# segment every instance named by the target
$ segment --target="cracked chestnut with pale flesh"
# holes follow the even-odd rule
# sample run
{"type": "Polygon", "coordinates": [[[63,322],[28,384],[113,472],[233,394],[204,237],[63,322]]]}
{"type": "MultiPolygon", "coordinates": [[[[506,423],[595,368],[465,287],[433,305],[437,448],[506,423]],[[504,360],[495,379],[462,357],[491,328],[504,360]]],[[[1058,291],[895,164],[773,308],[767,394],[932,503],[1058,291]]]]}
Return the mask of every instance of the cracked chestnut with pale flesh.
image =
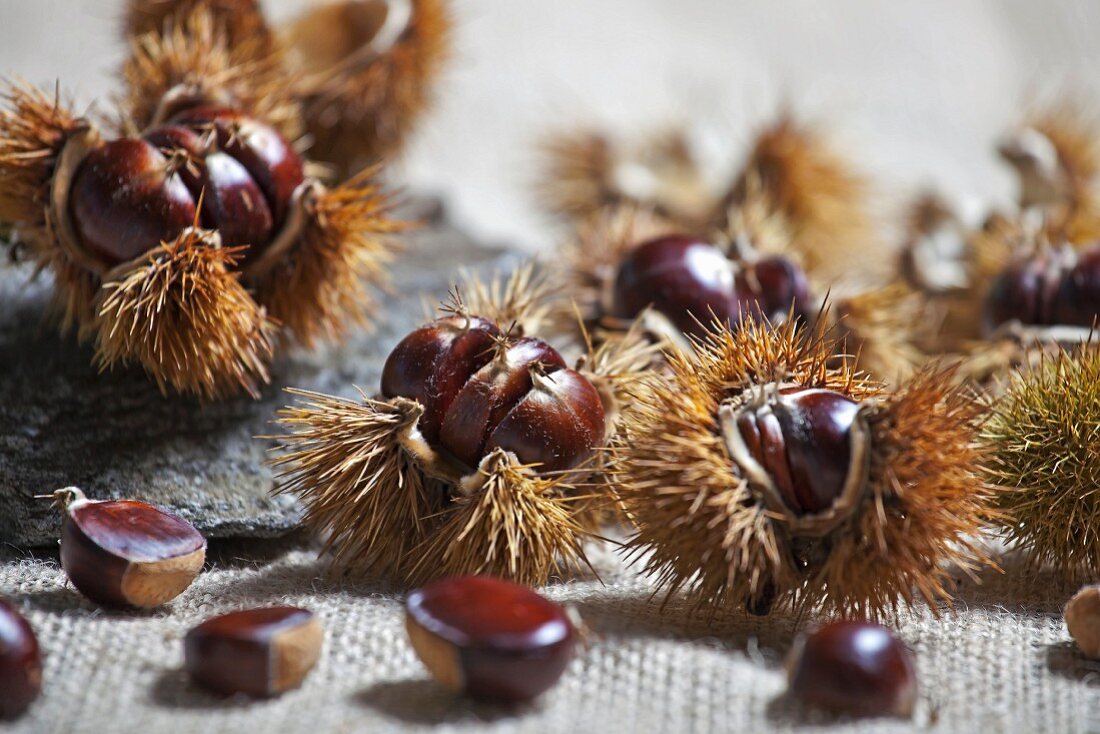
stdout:
{"type": "Polygon", "coordinates": [[[104,606],[150,608],[169,602],[188,588],[202,568],[205,558],[206,540],[194,527],[181,518],[145,502],[130,500],[95,501],[87,499],[79,489],[71,487],[56,491],[54,496],[64,507],[60,548],[62,567],[77,590],[91,600],[104,606]]]}
{"type": "Polygon", "coordinates": [[[485,576],[468,576],[437,581],[411,593],[406,604],[406,627],[414,650],[434,677],[449,689],[476,699],[503,702],[521,702],[535,698],[557,682],[573,656],[576,632],[565,610],[527,587],[485,576]]]}
{"type": "Polygon", "coordinates": [[[793,696],[810,705],[835,712],[863,716],[910,716],[916,700],[917,688],[916,675],[909,651],[888,629],[879,624],[859,621],[837,621],[825,625],[799,639],[788,658],[789,691],[793,696]]]}
{"type": "Polygon", "coordinates": [[[393,349],[384,366],[380,389],[386,398],[402,397],[417,401],[424,410],[417,426],[429,446],[446,454],[468,469],[476,468],[481,460],[496,449],[513,452],[523,464],[537,465],[539,471],[550,472],[573,468],[591,456],[606,434],[605,415],[598,391],[584,375],[567,367],[561,355],[547,343],[533,337],[510,338],[489,321],[473,316],[457,315],[440,319],[412,332],[393,349]]]}
{"type": "Polygon", "coordinates": [[[22,715],[39,695],[42,687],[42,665],[38,643],[32,627],[21,614],[5,600],[0,599],[0,720],[12,720],[22,715]]]}
{"type": "Polygon", "coordinates": [[[299,686],[320,658],[323,641],[323,628],[313,613],[304,609],[286,606],[277,606],[236,611],[209,619],[190,630],[184,640],[185,670],[198,684],[215,692],[228,695],[239,693],[258,698],[272,697],[299,686]]]}

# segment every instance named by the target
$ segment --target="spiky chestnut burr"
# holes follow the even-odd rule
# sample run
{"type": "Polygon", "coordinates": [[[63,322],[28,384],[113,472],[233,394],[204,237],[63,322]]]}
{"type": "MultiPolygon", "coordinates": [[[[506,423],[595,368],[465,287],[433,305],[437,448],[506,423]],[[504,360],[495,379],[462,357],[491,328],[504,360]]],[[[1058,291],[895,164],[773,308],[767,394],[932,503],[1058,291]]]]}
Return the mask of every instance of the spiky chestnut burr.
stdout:
{"type": "Polygon", "coordinates": [[[734,332],[721,328],[689,352],[669,354],[669,374],[654,381],[622,415],[620,438],[613,441],[610,477],[638,529],[625,548],[670,593],[683,590],[703,606],[743,605],[760,614],[777,605],[876,616],[920,598],[933,603],[948,596],[953,564],[969,572],[987,560],[971,536],[981,527],[993,491],[973,471],[982,455],[974,440],[980,406],[943,371],[927,369],[893,393],[843,363],[837,365],[821,328],[800,331],[793,322],[771,329],[749,321],[734,332]]]}
{"type": "Polygon", "coordinates": [[[438,319],[412,332],[393,349],[383,368],[380,397],[358,401],[292,390],[303,401],[281,411],[279,421],[289,432],[276,438],[285,453],[274,461],[281,468],[279,491],[297,493],[307,505],[305,525],[328,538],[326,546],[338,568],[359,574],[377,574],[410,584],[441,576],[488,574],[537,585],[584,562],[581,541],[598,515],[591,510],[594,456],[613,429],[622,387],[634,377],[620,372],[628,361],[597,351],[577,370],[568,368],[558,350],[533,336],[516,334],[489,319],[470,313],[457,297],[438,319]]]}
{"type": "Polygon", "coordinates": [[[266,380],[279,324],[305,345],[322,336],[339,336],[348,321],[364,321],[373,303],[363,281],[378,281],[392,246],[388,236],[401,227],[386,216],[386,199],[366,174],[330,190],[304,173],[304,162],[275,128],[241,110],[199,102],[171,106],[171,115],[138,134],[106,141],[89,121],[73,116],[61,101],[32,88],[17,86],[7,90],[8,111],[0,118],[0,177],[7,183],[0,197],[0,218],[15,225],[37,264],[54,272],[65,322],[96,342],[96,362],[102,367],[138,362],[162,388],[216,399],[243,390],[255,395],[266,380]]]}
{"type": "Polygon", "coordinates": [[[596,130],[581,130],[553,135],[542,147],[543,169],[536,184],[536,193],[543,207],[552,214],[578,226],[623,209],[650,211],[681,228],[693,229],[706,226],[712,213],[714,200],[686,133],[681,130],[672,129],[650,136],[639,144],[633,145],[616,140],[596,130]]]}
{"type": "Polygon", "coordinates": [[[308,133],[314,138],[313,155],[345,173],[397,154],[434,97],[436,83],[451,53],[453,20],[448,0],[330,0],[308,10],[284,30],[283,37],[289,65],[302,76],[294,90],[303,107],[308,133]]]}
{"type": "Polygon", "coordinates": [[[981,438],[988,455],[984,465],[990,480],[1001,488],[997,505],[1003,513],[999,523],[1008,539],[1025,550],[1035,567],[1049,566],[1058,576],[1073,580],[1094,580],[1100,572],[1100,500],[1094,490],[1100,478],[1100,463],[1096,459],[1097,427],[1100,423],[1100,401],[1096,400],[1100,383],[1100,351],[1091,343],[1041,358],[1034,367],[1013,373],[1004,392],[992,403],[990,415],[983,425],[981,438]]]}

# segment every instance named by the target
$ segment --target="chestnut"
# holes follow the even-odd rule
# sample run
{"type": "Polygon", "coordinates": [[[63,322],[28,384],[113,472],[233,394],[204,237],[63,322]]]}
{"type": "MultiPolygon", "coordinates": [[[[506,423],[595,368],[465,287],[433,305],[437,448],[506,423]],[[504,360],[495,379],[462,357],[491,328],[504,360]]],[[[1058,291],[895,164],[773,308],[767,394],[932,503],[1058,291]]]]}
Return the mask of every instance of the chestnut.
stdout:
{"type": "Polygon", "coordinates": [[[985,329],[991,332],[1004,323],[1013,321],[1032,326],[1070,326],[1090,328],[1100,312],[1100,247],[1095,245],[1078,251],[1065,247],[1045,249],[1009,264],[992,282],[985,304],[985,329]]]}
{"type": "Polygon", "coordinates": [[[865,716],[910,716],[916,700],[917,684],[913,665],[909,651],[888,629],[879,624],[859,621],[836,621],[825,625],[798,639],[788,659],[789,692],[796,698],[812,706],[820,707],[834,712],[865,716]]]}
{"type": "Polygon", "coordinates": [[[431,448],[443,451],[468,469],[475,469],[483,457],[498,448],[513,452],[521,463],[538,465],[541,472],[572,469],[592,454],[605,435],[605,415],[598,391],[586,377],[568,367],[557,350],[536,337],[508,338],[487,320],[470,316],[450,316],[417,329],[399,343],[390,354],[383,368],[381,391],[386,398],[401,397],[417,401],[424,409],[418,427],[431,448]]]}
{"type": "Polygon", "coordinates": [[[433,676],[447,688],[475,699],[514,703],[534,699],[557,682],[573,655],[576,632],[565,610],[526,587],[486,576],[468,576],[440,580],[412,592],[407,599],[406,627],[414,650],[433,676]]]}
{"type": "Polygon", "coordinates": [[[632,319],[649,306],[663,315],[683,334],[704,336],[713,321],[733,327],[743,318],[780,323],[793,311],[795,317],[806,320],[809,296],[806,276],[801,269],[784,257],[772,256],[753,261],[733,261],[718,247],[698,238],[684,235],[670,235],[641,243],[628,252],[619,265],[611,290],[611,315],[623,319],[632,319]]]}
{"type": "Polygon", "coordinates": [[[144,502],[131,500],[89,501],[79,489],[70,487],[57,491],[53,495],[64,507],[60,548],[61,563],[73,585],[85,596],[97,603],[107,606],[150,608],[169,602],[188,588],[201,569],[205,560],[206,540],[195,528],[181,518],[144,502]]]}
{"type": "Polygon", "coordinates": [[[42,668],[38,643],[32,628],[23,616],[4,600],[0,598],[0,719],[10,720],[20,716],[40,694],[42,683],[42,668]]]}
{"type": "Polygon", "coordinates": [[[104,143],[90,150],[76,170],[69,196],[69,210],[74,230],[82,246],[109,268],[131,260],[166,241],[170,241],[198,218],[203,227],[217,230],[225,247],[248,246],[246,258],[256,258],[273,239],[286,218],[295,190],[304,180],[303,162],[287,141],[273,127],[230,108],[200,106],[184,110],[165,123],[145,131],[140,138],[124,138],[104,143]]]}
{"type": "Polygon", "coordinates": [[[1100,659],[1100,585],[1087,585],[1078,591],[1067,604],[1064,611],[1064,617],[1068,631],[1083,654],[1089,658],[1100,659]]]}
{"type": "Polygon", "coordinates": [[[209,619],[190,630],[184,640],[185,669],[196,683],[215,692],[229,695],[240,693],[259,698],[275,696],[300,685],[320,657],[323,641],[323,628],[313,613],[305,609],[286,606],[277,606],[236,611],[209,619]]]}
{"type": "Polygon", "coordinates": [[[761,400],[751,402],[738,411],[736,418],[737,442],[733,452],[735,461],[743,468],[750,467],[749,476],[754,476],[753,468],[759,467],[773,483],[786,508],[796,516],[820,513],[832,507],[842,494],[853,468],[852,432],[859,413],[859,403],[847,396],[832,390],[821,388],[787,387],[776,389],[761,400]]]}

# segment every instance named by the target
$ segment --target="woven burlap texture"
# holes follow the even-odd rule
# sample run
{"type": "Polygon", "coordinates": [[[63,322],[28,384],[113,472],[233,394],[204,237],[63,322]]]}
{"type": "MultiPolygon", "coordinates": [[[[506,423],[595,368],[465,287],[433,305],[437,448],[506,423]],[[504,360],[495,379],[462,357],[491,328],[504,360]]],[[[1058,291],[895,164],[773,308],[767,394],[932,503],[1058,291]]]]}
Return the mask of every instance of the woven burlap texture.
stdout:
{"type": "Polygon", "coordinates": [[[430,680],[406,641],[400,591],[329,579],[313,550],[299,547],[265,556],[223,551],[184,595],[163,609],[146,613],[106,612],[80,599],[53,558],[5,556],[0,572],[0,594],[13,600],[34,626],[45,654],[45,690],[28,715],[11,727],[11,732],[343,732],[432,731],[613,732],[753,732],[795,729],[831,731],[1060,732],[1100,731],[1100,666],[1077,656],[1065,629],[1060,610],[1073,589],[1021,573],[1009,558],[1006,573],[986,572],[978,583],[962,580],[955,611],[934,616],[926,606],[901,614],[895,624],[916,655],[921,688],[920,703],[914,721],[843,721],[803,710],[785,698],[784,656],[802,620],[784,616],[756,620],[732,611],[707,619],[675,599],[662,606],[647,583],[603,549],[591,553],[600,577],[553,585],[544,591],[555,600],[576,607],[593,633],[559,685],[532,706],[514,710],[475,705],[452,696],[430,680]],[[195,688],[181,671],[183,634],[203,619],[240,607],[292,603],[318,613],[326,629],[324,656],[302,687],[277,699],[257,702],[219,699],[195,688]]]}

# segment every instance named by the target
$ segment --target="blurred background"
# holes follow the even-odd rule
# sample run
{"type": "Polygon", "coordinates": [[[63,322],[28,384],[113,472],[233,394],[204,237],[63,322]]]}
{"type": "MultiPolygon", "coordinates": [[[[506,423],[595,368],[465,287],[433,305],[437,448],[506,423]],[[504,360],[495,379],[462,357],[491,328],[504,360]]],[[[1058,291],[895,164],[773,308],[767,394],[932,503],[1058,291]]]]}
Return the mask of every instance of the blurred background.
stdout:
{"type": "MultiPolygon", "coordinates": [[[[754,129],[786,103],[803,116],[823,122],[879,183],[884,206],[923,186],[935,186],[954,197],[1006,203],[1013,195],[1011,178],[992,150],[995,139],[1034,103],[1070,90],[1093,96],[1100,87],[1100,3],[1095,0],[923,0],[906,4],[862,0],[455,0],[458,52],[441,87],[440,101],[394,175],[413,190],[443,194],[453,217],[480,237],[528,248],[544,248],[554,241],[554,232],[533,202],[537,142],[548,132],[591,123],[628,136],[677,122],[691,125],[710,165],[722,173],[735,167],[754,129]]],[[[106,100],[117,88],[113,75],[121,60],[119,3],[114,0],[0,0],[0,74],[47,84],[57,80],[83,105],[106,100]]],[[[294,17],[310,0],[266,0],[265,7],[275,21],[294,17]]]]}

